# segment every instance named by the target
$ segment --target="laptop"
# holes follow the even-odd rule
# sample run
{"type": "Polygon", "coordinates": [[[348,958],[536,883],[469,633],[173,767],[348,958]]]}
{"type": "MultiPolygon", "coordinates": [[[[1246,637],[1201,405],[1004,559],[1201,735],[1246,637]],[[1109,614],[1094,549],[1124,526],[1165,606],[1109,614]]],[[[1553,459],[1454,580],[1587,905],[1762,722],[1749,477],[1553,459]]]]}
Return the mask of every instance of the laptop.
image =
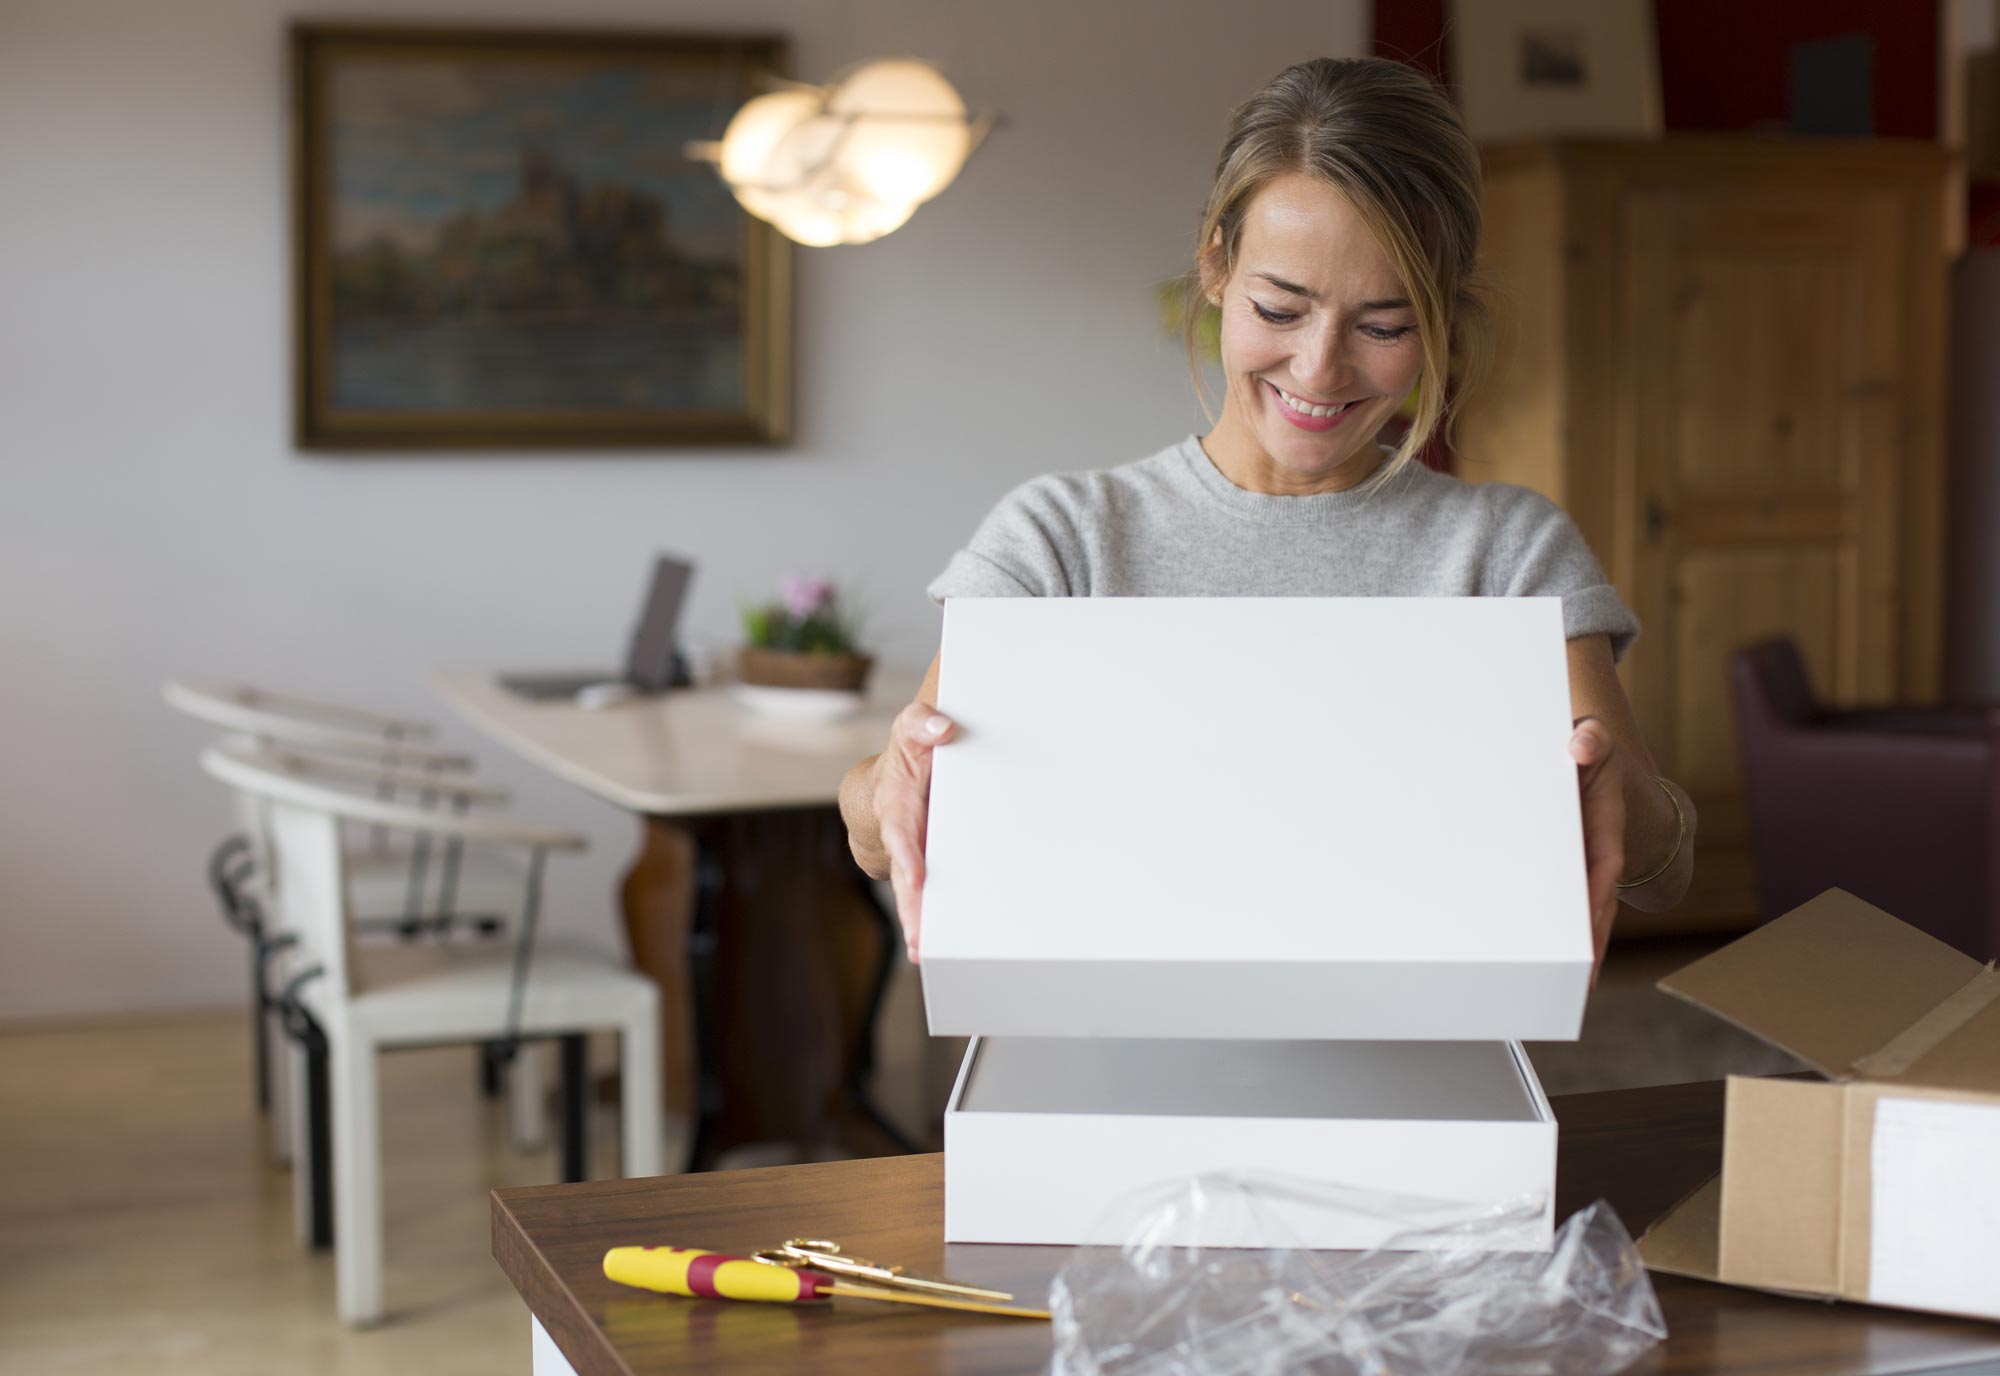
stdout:
{"type": "Polygon", "coordinates": [[[676,633],[694,565],[665,554],[655,560],[648,596],[630,641],[624,669],[589,673],[503,675],[497,680],[505,690],[532,700],[573,699],[585,691],[613,686],[648,695],[690,684],[686,663],[676,647],[676,633]]]}

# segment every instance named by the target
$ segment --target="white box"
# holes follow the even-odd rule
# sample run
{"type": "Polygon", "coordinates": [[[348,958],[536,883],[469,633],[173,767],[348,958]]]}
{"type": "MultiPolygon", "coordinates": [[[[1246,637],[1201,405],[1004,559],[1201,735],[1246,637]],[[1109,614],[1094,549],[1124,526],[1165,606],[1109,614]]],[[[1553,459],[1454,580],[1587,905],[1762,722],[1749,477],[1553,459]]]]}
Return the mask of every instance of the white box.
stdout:
{"type": "MultiPolygon", "coordinates": [[[[1215,1171],[1268,1171],[1383,1193],[1493,1206],[1540,1198],[1539,1222],[1510,1241],[1539,1249],[1551,1239],[1556,1124],[1518,1040],[1577,1036],[1593,960],[1563,625],[1559,599],[1071,599],[953,600],[946,605],[939,704],[961,728],[933,762],[921,969],[932,1032],[976,1035],[946,1115],[946,1240],[959,1243],[1122,1244],[1105,1210],[1135,1189],[1215,1171]]],[[[1296,1201],[1270,1201],[1273,1218],[1227,1238],[1208,1231],[1175,1242],[1351,1248],[1383,1243],[1389,1224],[1296,1201]]]]}
{"type": "Polygon", "coordinates": [[[939,703],[961,730],[934,758],[921,963],[930,1029],[938,1035],[1438,1040],[1574,1039],[1593,961],[1560,599],[1067,599],[954,599],[946,604],[939,703]]]}
{"type": "MultiPolygon", "coordinates": [[[[1235,1040],[977,1038],[969,1049],[945,1116],[945,1238],[954,1243],[1123,1244],[1127,1237],[1098,1232],[1108,1208],[1136,1188],[1207,1172],[1248,1168],[1416,1196],[1501,1206],[1537,1194],[1545,1201],[1540,1221],[1509,1240],[1523,1249],[1546,1249],[1551,1238],[1557,1126],[1531,1066],[1517,1042],[1251,1042],[1235,1040]]],[[[1283,1242],[1328,1249],[1376,1246],[1392,1231],[1361,1217],[1268,1200],[1278,1236],[1162,1236],[1175,1245],[1259,1246],[1283,1242]]]]}

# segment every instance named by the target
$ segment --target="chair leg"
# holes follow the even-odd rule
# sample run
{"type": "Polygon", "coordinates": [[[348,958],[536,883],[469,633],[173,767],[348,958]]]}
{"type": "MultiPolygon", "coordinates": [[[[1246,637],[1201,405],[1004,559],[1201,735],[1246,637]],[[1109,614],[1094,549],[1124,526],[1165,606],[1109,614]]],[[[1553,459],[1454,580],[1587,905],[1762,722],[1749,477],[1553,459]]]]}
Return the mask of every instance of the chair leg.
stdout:
{"type": "Polygon", "coordinates": [[[266,956],[261,924],[253,923],[250,928],[250,1004],[252,1023],[254,1086],[258,1111],[270,1114],[275,1119],[282,1115],[283,1106],[274,1102],[274,1060],[282,1059],[282,1041],[273,1035],[269,1010],[270,996],[266,983],[266,956]],[[278,1048],[280,1055],[274,1058],[273,1049],[278,1048]]]}
{"type": "Polygon", "coordinates": [[[628,1018],[621,1029],[621,1173],[628,1178],[663,1174],[660,1021],[657,1002],[649,999],[638,1015],[628,1018]]]}
{"type": "Polygon", "coordinates": [[[587,1038],[585,1034],[567,1034],[560,1037],[563,1104],[562,1131],[562,1177],[565,1183],[577,1183],[589,1179],[588,1140],[588,1113],[591,1090],[588,1073],[587,1038]]]}
{"type": "Polygon", "coordinates": [[[510,1135],[516,1151],[527,1152],[545,1149],[549,1144],[546,1097],[546,1072],[545,1049],[539,1042],[520,1043],[512,1062],[505,1070],[510,1135]]]}
{"type": "MultiPolygon", "coordinates": [[[[316,1148],[325,1146],[318,1128],[311,1120],[313,1069],[309,1062],[313,1054],[302,1040],[288,1039],[279,1042],[278,1083],[285,1086],[283,1115],[273,1114],[274,1148],[280,1126],[284,1135],[284,1153],[292,1165],[292,1194],[296,1235],[302,1248],[319,1250],[331,1234],[330,1218],[316,1209],[315,1175],[330,1168],[316,1153],[316,1148]]],[[[319,1054],[323,1062],[316,1073],[323,1084],[325,1076],[323,1048],[319,1054]]]]}
{"type": "Polygon", "coordinates": [[[488,1100],[496,1099],[502,1091],[502,1066],[495,1053],[499,1043],[490,1041],[481,1043],[478,1049],[479,1082],[481,1098],[488,1100]]]}
{"type": "Polygon", "coordinates": [[[380,1174],[381,1155],[377,1051],[373,1044],[344,1030],[331,1039],[332,1135],[337,1303],[340,1319],[351,1326],[369,1326],[383,1317],[383,1223],[380,1174]]]}
{"type": "Polygon", "coordinates": [[[304,1178],[308,1200],[308,1245],[315,1251],[325,1251],[334,1244],[333,1163],[331,1069],[327,1040],[316,1025],[308,1025],[303,1079],[295,1088],[295,1097],[304,1101],[302,1133],[294,1139],[306,1159],[305,1170],[295,1168],[295,1176],[304,1178]]]}
{"type": "Polygon", "coordinates": [[[271,1049],[266,1069],[269,1117],[267,1121],[268,1151],[272,1160],[283,1167],[295,1162],[295,1144],[301,1140],[297,1135],[300,1118],[294,1103],[303,1082],[299,1077],[301,1062],[298,1050],[285,1035],[282,1011],[272,1006],[260,1011],[258,1019],[262,1042],[271,1049]]]}

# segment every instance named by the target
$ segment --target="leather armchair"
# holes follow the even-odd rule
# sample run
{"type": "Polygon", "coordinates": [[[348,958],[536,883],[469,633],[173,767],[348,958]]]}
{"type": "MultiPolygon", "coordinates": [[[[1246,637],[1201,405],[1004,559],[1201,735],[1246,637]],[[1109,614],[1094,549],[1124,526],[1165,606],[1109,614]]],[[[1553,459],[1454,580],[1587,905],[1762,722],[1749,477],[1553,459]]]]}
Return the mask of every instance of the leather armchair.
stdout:
{"type": "Polygon", "coordinates": [[[1795,643],[1776,638],[1739,650],[1731,660],[1731,688],[1764,919],[1781,915],[1830,887],[1841,887],[1983,961],[2000,955],[2000,865],[1994,843],[2000,836],[2000,711],[1979,707],[1893,707],[1857,710],[1831,710],[1817,701],[1795,643]]]}

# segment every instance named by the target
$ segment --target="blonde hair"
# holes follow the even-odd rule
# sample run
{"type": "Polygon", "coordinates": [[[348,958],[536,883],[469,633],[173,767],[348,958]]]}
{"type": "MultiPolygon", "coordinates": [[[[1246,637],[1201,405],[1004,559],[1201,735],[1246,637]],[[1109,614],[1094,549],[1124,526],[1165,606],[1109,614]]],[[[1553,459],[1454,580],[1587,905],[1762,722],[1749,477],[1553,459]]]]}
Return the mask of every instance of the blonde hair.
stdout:
{"type": "Polygon", "coordinates": [[[1185,326],[1189,365],[1206,413],[1208,400],[1196,359],[1196,341],[1209,281],[1226,281],[1234,272],[1245,212],[1256,194],[1280,175],[1305,172],[1333,186],[1350,202],[1391,260],[1411,301],[1422,349],[1416,413],[1395,455],[1369,482],[1372,488],[1400,471],[1440,428],[1449,439],[1457,408],[1448,386],[1456,357],[1456,392],[1467,395],[1491,366],[1492,333],[1477,262],[1481,225],[1481,174],[1478,154],[1452,104],[1425,74],[1387,59],[1320,59],[1291,66],[1233,111],[1202,220],[1185,326]]]}

